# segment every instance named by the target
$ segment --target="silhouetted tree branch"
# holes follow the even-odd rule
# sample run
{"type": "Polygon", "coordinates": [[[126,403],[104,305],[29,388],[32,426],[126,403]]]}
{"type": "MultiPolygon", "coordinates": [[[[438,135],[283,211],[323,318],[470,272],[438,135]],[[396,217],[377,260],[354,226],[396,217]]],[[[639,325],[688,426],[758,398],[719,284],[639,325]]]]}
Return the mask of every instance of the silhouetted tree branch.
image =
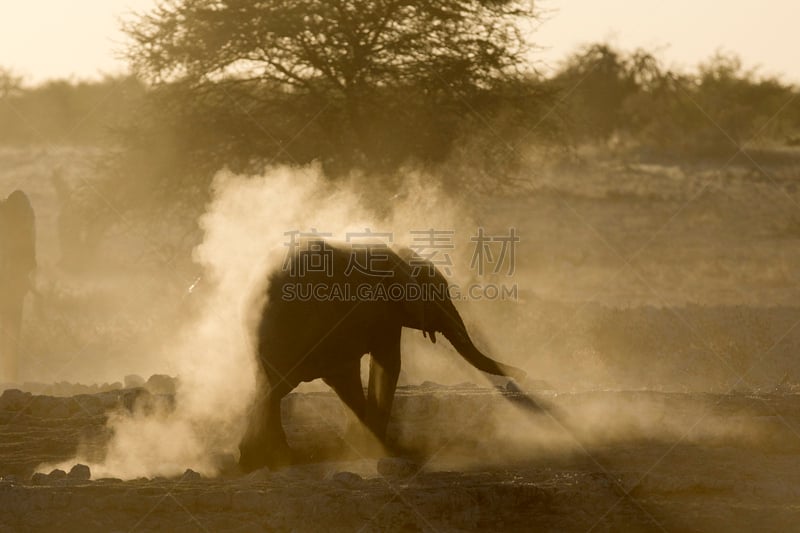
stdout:
{"type": "Polygon", "coordinates": [[[188,92],[198,93],[210,87],[222,91],[232,83],[250,81],[251,92],[273,98],[278,92],[311,99],[341,112],[343,120],[335,120],[338,129],[349,129],[353,143],[351,151],[374,162],[384,159],[374,125],[376,115],[398,98],[414,108],[420,100],[409,102],[405,95],[424,99],[427,105],[469,98],[472,93],[490,88],[523,66],[527,44],[519,24],[535,16],[531,2],[460,0],[278,0],[256,2],[241,0],[176,0],[162,2],[154,11],[140,16],[125,28],[134,41],[129,57],[138,72],[157,87],[177,83],[188,92]]]}

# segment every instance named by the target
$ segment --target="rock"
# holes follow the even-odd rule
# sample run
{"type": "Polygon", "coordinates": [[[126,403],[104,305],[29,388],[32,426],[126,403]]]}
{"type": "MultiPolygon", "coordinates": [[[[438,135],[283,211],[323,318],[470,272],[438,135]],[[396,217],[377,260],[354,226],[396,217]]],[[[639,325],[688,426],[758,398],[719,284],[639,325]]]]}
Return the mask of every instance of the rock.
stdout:
{"type": "Polygon", "coordinates": [[[91,477],[90,468],[86,465],[81,464],[77,464],[72,467],[70,471],[67,475],[70,479],[84,481],[88,481],[91,477]]]}
{"type": "Polygon", "coordinates": [[[403,478],[413,476],[419,469],[419,465],[409,460],[401,458],[386,457],[380,459],[377,464],[377,470],[379,474],[385,477],[396,477],[403,478]]]}
{"type": "Polygon", "coordinates": [[[137,388],[145,386],[145,382],[144,378],[139,375],[132,374],[124,376],[124,388],[137,388]]]}
{"type": "Polygon", "coordinates": [[[67,477],[67,473],[63,470],[59,469],[53,469],[48,475],[48,481],[54,481],[64,479],[67,477]]]}
{"type": "Polygon", "coordinates": [[[153,374],[145,383],[145,387],[150,393],[155,394],[174,395],[176,390],[176,380],[168,375],[153,374]]]}
{"type": "Polygon", "coordinates": [[[35,485],[40,485],[47,484],[49,480],[48,475],[40,472],[37,472],[32,475],[31,479],[31,483],[35,485]]]}
{"type": "Polygon", "coordinates": [[[182,481],[196,481],[201,479],[203,477],[198,472],[194,471],[191,469],[187,469],[184,473],[181,478],[182,481]]]}
{"type": "Polygon", "coordinates": [[[32,395],[28,392],[24,392],[18,389],[6,389],[0,397],[0,410],[13,411],[18,411],[25,408],[30,403],[32,395]]]}
{"type": "Polygon", "coordinates": [[[359,475],[355,473],[346,471],[336,472],[331,478],[336,482],[346,487],[351,488],[355,487],[359,485],[363,482],[363,478],[359,475]]]}

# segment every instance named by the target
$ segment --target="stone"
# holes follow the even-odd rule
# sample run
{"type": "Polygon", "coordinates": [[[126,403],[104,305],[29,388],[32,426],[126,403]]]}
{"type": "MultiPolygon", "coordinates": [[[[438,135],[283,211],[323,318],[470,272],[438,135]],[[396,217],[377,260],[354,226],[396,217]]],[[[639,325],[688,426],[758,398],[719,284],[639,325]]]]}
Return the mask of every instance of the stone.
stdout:
{"type": "Polygon", "coordinates": [[[203,477],[198,472],[194,471],[191,469],[187,469],[184,473],[181,478],[184,481],[196,481],[201,479],[203,477]]]}
{"type": "Polygon", "coordinates": [[[88,481],[91,477],[90,468],[86,465],[81,464],[77,464],[72,467],[70,471],[67,475],[70,479],[84,481],[88,481]]]}
{"type": "Polygon", "coordinates": [[[67,473],[63,470],[59,469],[53,469],[48,475],[48,481],[54,481],[64,479],[67,477],[67,473]]]}
{"type": "Polygon", "coordinates": [[[154,374],[149,378],[145,384],[145,388],[152,394],[174,395],[176,391],[176,380],[168,375],[154,374]]]}
{"type": "Polygon", "coordinates": [[[25,408],[30,403],[32,395],[28,392],[23,392],[18,389],[6,389],[0,397],[0,410],[13,411],[18,411],[25,408]]]}
{"type": "Polygon", "coordinates": [[[40,485],[47,484],[49,480],[48,475],[40,472],[37,472],[32,475],[31,479],[31,483],[35,485],[40,485]]]}

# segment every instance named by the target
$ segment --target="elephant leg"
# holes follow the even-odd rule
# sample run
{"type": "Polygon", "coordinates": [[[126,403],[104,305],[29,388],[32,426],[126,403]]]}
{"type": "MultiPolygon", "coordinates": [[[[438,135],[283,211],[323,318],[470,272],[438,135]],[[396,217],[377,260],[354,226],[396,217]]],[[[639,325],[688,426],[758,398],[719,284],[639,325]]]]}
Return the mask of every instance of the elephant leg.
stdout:
{"type": "Polygon", "coordinates": [[[363,422],[366,414],[366,401],[361,380],[360,371],[360,365],[357,360],[353,365],[349,366],[341,371],[323,378],[323,381],[331,387],[357,420],[363,422]]]}
{"type": "Polygon", "coordinates": [[[266,466],[273,468],[284,466],[291,463],[291,453],[282,423],[281,414],[281,400],[294,388],[281,380],[275,386],[269,386],[258,392],[258,396],[251,412],[249,425],[239,446],[240,452],[239,466],[246,472],[266,466]]]}
{"type": "Polygon", "coordinates": [[[367,425],[377,438],[385,442],[387,428],[401,365],[400,340],[401,327],[385,336],[382,343],[371,352],[366,418],[367,425]]]}
{"type": "Polygon", "coordinates": [[[347,425],[343,438],[348,445],[358,450],[369,450],[371,442],[363,430],[366,423],[367,402],[364,393],[360,372],[360,361],[356,360],[354,364],[333,375],[323,378],[324,382],[332,388],[347,408],[347,425]]]}

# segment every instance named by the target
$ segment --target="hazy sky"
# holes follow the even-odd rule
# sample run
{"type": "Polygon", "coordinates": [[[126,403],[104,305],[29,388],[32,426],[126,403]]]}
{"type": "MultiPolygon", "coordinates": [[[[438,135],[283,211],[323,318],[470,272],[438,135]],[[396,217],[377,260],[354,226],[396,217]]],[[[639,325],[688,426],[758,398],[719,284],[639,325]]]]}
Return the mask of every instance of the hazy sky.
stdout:
{"type": "MultiPolygon", "coordinates": [[[[761,65],[764,73],[783,74],[786,80],[800,82],[800,39],[797,28],[800,18],[800,0],[732,0],[541,0],[538,4],[549,11],[548,18],[535,35],[536,43],[547,48],[537,56],[552,65],[580,43],[608,40],[624,49],[641,46],[660,49],[660,55],[669,65],[691,66],[710,55],[718,48],[739,53],[748,66],[761,65]]],[[[0,66],[9,67],[32,82],[52,77],[76,76],[80,78],[94,77],[103,72],[119,72],[126,66],[117,56],[125,40],[119,29],[119,18],[132,10],[148,9],[156,0],[0,0],[0,66]]]]}

